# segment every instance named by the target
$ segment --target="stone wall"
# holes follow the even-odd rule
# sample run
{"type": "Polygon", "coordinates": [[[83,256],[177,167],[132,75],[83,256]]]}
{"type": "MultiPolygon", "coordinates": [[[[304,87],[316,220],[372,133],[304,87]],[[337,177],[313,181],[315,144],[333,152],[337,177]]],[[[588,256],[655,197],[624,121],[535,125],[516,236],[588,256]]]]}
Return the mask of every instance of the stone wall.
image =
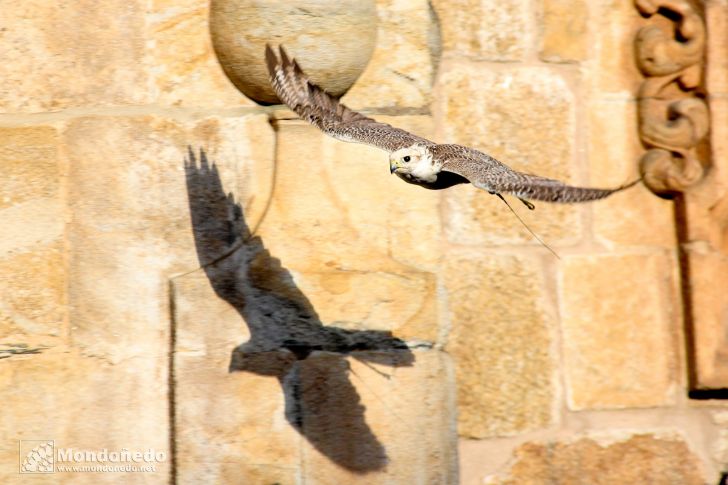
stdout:
{"type": "MultiPolygon", "coordinates": [[[[0,224],[0,471],[4,483],[25,483],[35,476],[19,475],[18,440],[55,440],[56,446],[88,450],[163,450],[167,457],[150,473],[57,473],[54,483],[213,483],[715,483],[728,464],[728,401],[690,401],[673,204],[640,186],[591,205],[514,207],[561,258],[539,246],[498,199],[466,185],[435,193],[405,184],[387,173],[386,156],[373,148],[336,142],[273,108],[260,107],[240,94],[226,78],[210,46],[207,1],[109,1],[63,4],[35,1],[7,5],[0,14],[0,110],[0,224]]],[[[439,141],[469,144],[517,168],[583,185],[615,186],[635,178],[642,148],[637,131],[635,94],[642,80],[633,57],[633,36],[643,21],[631,1],[541,0],[378,0],[379,38],[370,64],[343,101],[383,120],[439,141]]],[[[726,0],[713,0],[712,15],[728,15],[726,0]]],[[[715,109],[713,122],[726,123],[726,112],[715,109]]]]}

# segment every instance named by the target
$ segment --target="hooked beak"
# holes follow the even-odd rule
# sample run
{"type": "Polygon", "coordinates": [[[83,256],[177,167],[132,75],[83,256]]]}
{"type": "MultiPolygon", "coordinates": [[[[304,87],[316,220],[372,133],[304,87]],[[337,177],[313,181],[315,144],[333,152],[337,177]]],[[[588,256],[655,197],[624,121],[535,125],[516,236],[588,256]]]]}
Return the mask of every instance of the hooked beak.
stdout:
{"type": "Polygon", "coordinates": [[[390,163],[390,174],[393,174],[399,167],[399,165],[397,161],[395,160],[391,160],[390,163]]]}

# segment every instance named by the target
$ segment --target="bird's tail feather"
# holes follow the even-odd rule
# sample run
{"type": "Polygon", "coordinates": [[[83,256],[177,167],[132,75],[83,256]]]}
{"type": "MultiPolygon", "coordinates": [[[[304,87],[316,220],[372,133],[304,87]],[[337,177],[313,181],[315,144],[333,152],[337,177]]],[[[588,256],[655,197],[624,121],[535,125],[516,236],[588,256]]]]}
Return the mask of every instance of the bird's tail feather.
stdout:
{"type": "Polygon", "coordinates": [[[641,182],[641,178],[615,188],[609,189],[594,188],[570,186],[556,180],[536,176],[528,174],[518,174],[522,176],[522,183],[517,182],[512,184],[508,187],[503,189],[503,192],[508,192],[522,199],[543,201],[557,203],[578,203],[602,199],[617,192],[627,189],[641,182]]]}

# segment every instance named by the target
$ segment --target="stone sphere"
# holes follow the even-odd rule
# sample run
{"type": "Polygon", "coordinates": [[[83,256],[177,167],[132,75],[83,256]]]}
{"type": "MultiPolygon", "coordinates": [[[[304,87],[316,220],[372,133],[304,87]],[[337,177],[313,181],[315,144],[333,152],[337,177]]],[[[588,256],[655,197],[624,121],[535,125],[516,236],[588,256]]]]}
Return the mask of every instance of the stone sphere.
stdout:
{"type": "Polygon", "coordinates": [[[275,50],[280,44],[300,64],[312,81],[336,96],[341,96],[350,88],[366,67],[376,43],[377,18],[374,0],[212,0],[210,8],[210,28],[213,45],[218,58],[227,76],[242,93],[260,104],[280,104],[269,82],[265,59],[265,45],[270,44],[275,50]]]}

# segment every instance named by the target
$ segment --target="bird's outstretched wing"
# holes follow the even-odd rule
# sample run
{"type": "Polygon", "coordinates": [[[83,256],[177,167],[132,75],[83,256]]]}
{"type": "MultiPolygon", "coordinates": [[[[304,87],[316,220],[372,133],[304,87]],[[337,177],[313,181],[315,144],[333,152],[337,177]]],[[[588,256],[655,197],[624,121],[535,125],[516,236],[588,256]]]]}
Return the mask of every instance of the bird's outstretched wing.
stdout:
{"type": "Polygon", "coordinates": [[[268,44],[266,50],[266,61],[272,85],[279,99],[305,120],[316,126],[328,135],[343,141],[367,144],[392,152],[402,148],[409,147],[416,143],[429,146],[434,144],[430,141],[384,123],[380,123],[348,108],[315,84],[311,83],[295,60],[289,58],[283,48],[279,46],[280,58],[268,44]]]}
{"type": "Polygon", "coordinates": [[[525,201],[533,200],[562,203],[572,203],[585,202],[604,198],[614,193],[628,188],[638,183],[640,179],[616,188],[608,189],[580,187],[568,185],[560,181],[516,171],[486,154],[470,148],[457,145],[444,145],[431,146],[436,158],[443,163],[442,170],[454,173],[466,178],[475,186],[495,194],[508,193],[518,197],[531,208],[533,207],[525,201]]]}

